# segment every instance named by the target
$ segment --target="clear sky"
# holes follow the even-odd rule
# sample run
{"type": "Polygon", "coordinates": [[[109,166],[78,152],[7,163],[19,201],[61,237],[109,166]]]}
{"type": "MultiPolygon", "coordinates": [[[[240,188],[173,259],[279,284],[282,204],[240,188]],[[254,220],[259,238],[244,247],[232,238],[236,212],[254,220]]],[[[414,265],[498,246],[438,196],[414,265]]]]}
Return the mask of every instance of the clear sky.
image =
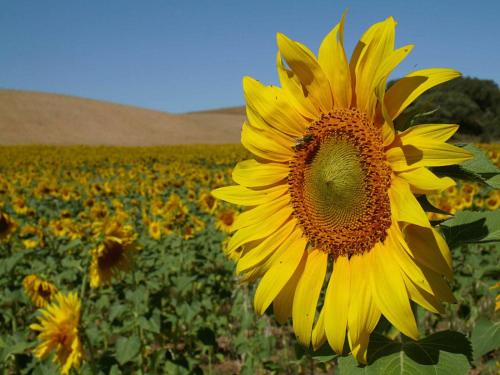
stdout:
{"type": "Polygon", "coordinates": [[[349,54],[364,30],[370,25],[391,15],[398,21],[396,45],[415,44],[415,49],[395,72],[393,78],[401,76],[415,69],[431,67],[452,67],[469,76],[500,81],[500,0],[398,0],[386,1],[368,0],[292,1],[186,0],[170,1],[108,0],[62,1],[2,0],[0,10],[0,87],[67,94],[110,101],[166,111],[180,112],[244,104],[240,81],[245,74],[268,84],[277,84],[275,58],[277,50],[275,35],[279,31],[304,43],[316,52],[322,38],[339,20],[342,12],[348,8],[345,35],[345,44],[349,54]]]}

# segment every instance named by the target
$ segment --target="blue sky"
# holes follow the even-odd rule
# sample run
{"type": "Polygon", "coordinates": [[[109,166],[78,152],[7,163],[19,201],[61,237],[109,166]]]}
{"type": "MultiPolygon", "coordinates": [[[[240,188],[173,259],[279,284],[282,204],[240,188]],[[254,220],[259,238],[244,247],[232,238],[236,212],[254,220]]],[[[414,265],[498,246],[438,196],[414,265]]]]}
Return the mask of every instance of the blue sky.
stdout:
{"type": "Polygon", "coordinates": [[[415,49],[394,74],[394,78],[416,69],[431,67],[452,67],[469,76],[500,81],[500,47],[499,0],[458,0],[378,1],[374,0],[328,1],[219,1],[215,0],[143,1],[122,0],[112,1],[48,1],[4,0],[0,9],[0,87],[67,94],[110,101],[166,111],[177,112],[242,105],[241,78],[248,74],[268,84],[277,84],[275,64],[276,48],[275,33],[281,32],[306,44],[316,52],[323,37],[337,23],[344,9],[349,10],[346,23],[345,44],[349,54],[365,29],[370,25],[391,15],[398,21],[396,45],[415,44],[415,49]]]}

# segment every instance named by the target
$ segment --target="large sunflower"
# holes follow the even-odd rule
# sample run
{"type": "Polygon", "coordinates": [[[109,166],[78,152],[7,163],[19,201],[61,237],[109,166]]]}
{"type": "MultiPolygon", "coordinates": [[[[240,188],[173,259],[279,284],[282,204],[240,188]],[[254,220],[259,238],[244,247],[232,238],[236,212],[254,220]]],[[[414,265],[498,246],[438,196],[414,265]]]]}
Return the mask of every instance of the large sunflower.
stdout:
{"type": "Polygon", "coordinates": [[[417,125],[402,132],[394,131],[393,121],[421,94],[436,85],[459,76],[455,70],[438,68],[416,71],[399,80],[386,91],[386,82],[391,71],[411,52],[412,46],[394,49],[396,21],[391,17],[370,27],[362,37],[348,63],[343,46],[344,17],[323,40],[317,57],[305,46],[278,33],[277,66],[281,87],[266,86],[246,76],[243,83],[248,121],[242,127],[242,143],[256,158],[237,163],[232,176],[237,185],[216,189],[212,195],[225,201],[250,207],[233,224],[234,231],[226,250],[229,256],[238,260],[237,269],[244,281],[262,278],[255,294],[254,307],[260,315],[272,304],[277,321],[284,322],[292,316],[294,330],[300,342],[315,349],[327,341],[336,352],[342,353],[346,337],[354,357],[365,363],[369,336],[383,315],[406,336],[417,339],[419,334],[410,303],[411,299],[432,312],[443,312],[441,301],[455,301],[446,281],[452,277],[451,258],[446,242],[432,226],[414,195],[439,191],[454,185],[453,179],[436,177],[427,167],[457,164],[472,157],[463,149],[444,143],[457,131],[458,125],[440,124],[417,125]]]}
{"type": "Polygon", "coordinates": [[[55,355],[53,360],[60,365],[60,374],[68,374],[71,368],[79,368],[83,355],[83,351],[79,334],[79,328],[81,307],[81,303],[76,293],[70,293],[66,295],[59,292],[55,297],[52,303],[41,310],[41,315],[38,317],[39,323],[31,324],[30,328],[38,332],[38,339],[42,342],[33,350],[36,357],[40,359],[44,359],[53,351],[55,355]]]}

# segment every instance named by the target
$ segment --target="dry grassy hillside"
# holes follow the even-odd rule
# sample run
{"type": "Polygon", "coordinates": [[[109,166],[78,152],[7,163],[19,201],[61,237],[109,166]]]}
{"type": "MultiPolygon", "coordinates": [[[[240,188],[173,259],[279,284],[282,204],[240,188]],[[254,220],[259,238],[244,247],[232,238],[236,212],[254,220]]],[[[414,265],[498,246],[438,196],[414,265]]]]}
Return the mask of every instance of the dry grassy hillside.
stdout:
{"type": "Polygon", "coordinates": [[[81,144],[90,145],[104,145],[139,146],[173,144],[236,143],[240,142],[240,131],[245,118],[243,109],[235,108],[189,113],[179,115],[105,102],[69,96],[43,93],[9,90],[0,90],[0,144],[46,144],[69,145],[81,144]]]}

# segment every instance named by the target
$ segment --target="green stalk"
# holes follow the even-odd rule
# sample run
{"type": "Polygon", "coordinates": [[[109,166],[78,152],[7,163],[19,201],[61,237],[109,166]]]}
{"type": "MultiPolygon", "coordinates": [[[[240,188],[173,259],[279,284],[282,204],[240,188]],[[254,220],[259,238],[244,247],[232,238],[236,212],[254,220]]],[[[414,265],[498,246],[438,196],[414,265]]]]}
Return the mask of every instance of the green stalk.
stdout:
{"type": "MultiPolygon", "coordinates": [[[[140,350],[141,362],[143,369],[145,364],[144,351],[144,335],[143,330],[138,321],[139,314],[138,313],[135,306],[134,305],[135,312],[134,310],[135,324],[136,328],[138,336],[139,336],[141,345],[140,350]]],[[[135,271],[132,271],[132,277],[135,290],[137,290],[138,286],[137,280],[136,278],[135,271]]]]}
{"type": "MultiPolygon", "coordinates": [[[[87,347],[90,357],[90,364],[91,370],[93,375],[97,375],[98,373],[95,362],[95,356],[92,345],[88,336],[86,332],[86,328],[84,324],[80,324],[84,343],[87,347]]],[[[87,281],[88,275],[86,271],[83,276],[80,291],[80,299],[83,305],[83,313],[81,316],[81,322],[83,322],[88,312],[88,308],[90,304],[88,303],[86,294],[87,292],[87,281]]]]}
{"type": "Polygon", "coordinates": [[[86,332],[84,330],[83,335],[83,337],[89,351],[90,357],[90,365],[92,372],[93,375],[98,375],[98,372],[95,363],[95,356],[92,345],[88,336],[86,332]]]}

